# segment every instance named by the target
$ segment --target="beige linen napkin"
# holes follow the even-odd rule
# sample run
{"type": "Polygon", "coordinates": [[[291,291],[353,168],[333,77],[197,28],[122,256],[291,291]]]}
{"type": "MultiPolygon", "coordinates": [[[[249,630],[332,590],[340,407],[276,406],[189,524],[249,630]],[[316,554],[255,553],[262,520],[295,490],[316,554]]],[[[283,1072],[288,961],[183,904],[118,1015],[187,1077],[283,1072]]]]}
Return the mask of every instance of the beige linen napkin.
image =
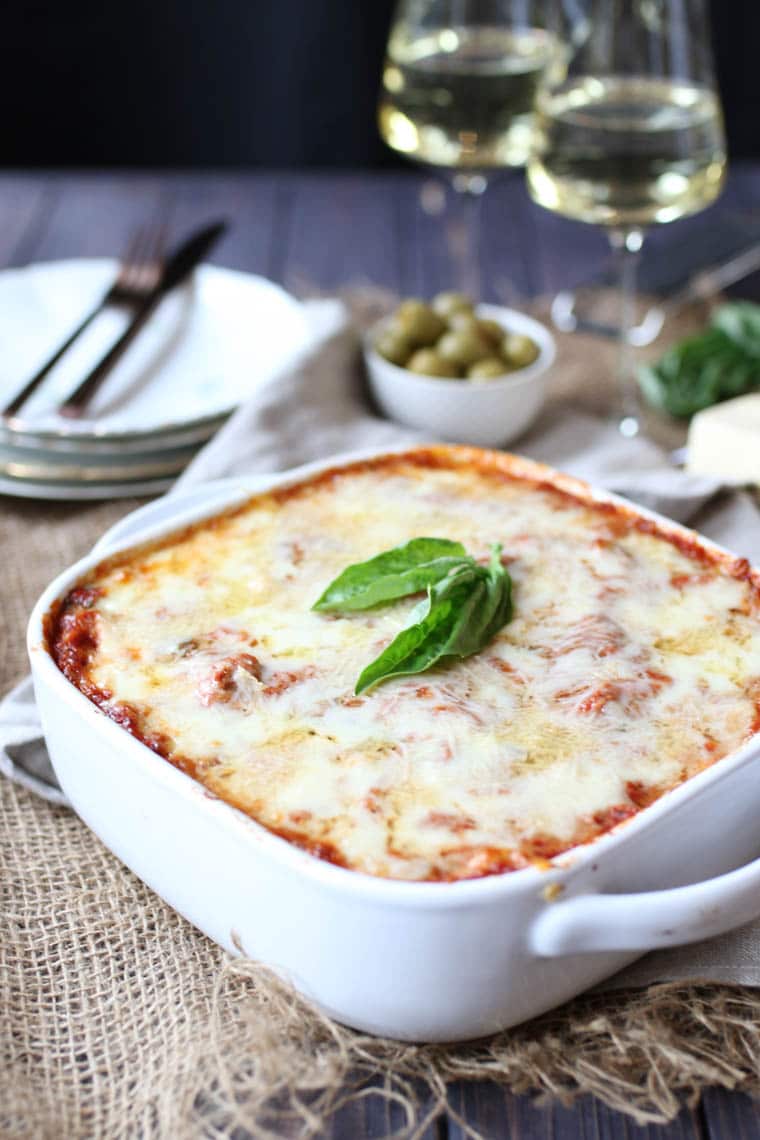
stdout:
{"type": "MultiPolygon", "coordinates": [[[[378,417],[368,403],[358,362],[358,339],[341,302],[325,300],[305,304],[314,335],[310,347],[286,373],[261,386],[189,465],[170,493],[174,496],[202,482],[231,475],[277,471],[342,452],[415,442],[423,436],[378,417]]],[[[545,416],[531,433],[517,442],[515,450],[606,487],[680,521],[689,523],[733,550],[760,564],[760,515],[748,495],[719,493],[718,482],[678,472],[656,446],[645,440],[623,440],[612,426],[588,416],[556,409],[545,416]]],[[[695,977],[760,986],[760,920],[734,933],[689,947],[651,954],[615,978],[613,985],[628,985],[695,977]]],[[[65,803],[48,759],[34,702],[31,680],[27,678],[0,702],[0,771],[53,802],[65,803]]]]}

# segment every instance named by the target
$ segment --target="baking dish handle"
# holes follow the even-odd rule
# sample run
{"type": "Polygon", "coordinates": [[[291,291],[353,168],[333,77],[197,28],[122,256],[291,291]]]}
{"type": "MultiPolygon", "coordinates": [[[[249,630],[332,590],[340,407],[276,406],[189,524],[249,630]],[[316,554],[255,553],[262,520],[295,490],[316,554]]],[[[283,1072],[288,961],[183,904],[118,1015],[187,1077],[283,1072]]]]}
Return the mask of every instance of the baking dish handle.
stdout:
{"type": "Polygon", "coordinates": [[[566,900],[549,903],[532,925],[529,938],[532,951],[543,958],[591,951],[636,950],[643,951],[695,942],[721,934],[760,916],[760,858],[724,875],[691,885],[664,890],[627,894],[587,894],[566,900]]]}

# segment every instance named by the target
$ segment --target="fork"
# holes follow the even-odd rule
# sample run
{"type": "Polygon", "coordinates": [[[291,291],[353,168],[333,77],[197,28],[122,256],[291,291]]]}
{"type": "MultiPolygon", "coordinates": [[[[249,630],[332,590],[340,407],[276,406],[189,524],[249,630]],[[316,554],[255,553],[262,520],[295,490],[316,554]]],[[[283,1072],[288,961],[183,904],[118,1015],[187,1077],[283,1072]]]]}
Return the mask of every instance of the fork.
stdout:
{"type": "Polygon", "coordinates": [[[116,279],[97,304],[54,353],[0,412],[2,418],[13,417],[77,339],[106,307],[113,305],[134,308],[140,305],[158,284],[162,269],[162,255],[165,242],[165,225],[149,225],[140,226],[133,234],[121,259],[116,279]]]}

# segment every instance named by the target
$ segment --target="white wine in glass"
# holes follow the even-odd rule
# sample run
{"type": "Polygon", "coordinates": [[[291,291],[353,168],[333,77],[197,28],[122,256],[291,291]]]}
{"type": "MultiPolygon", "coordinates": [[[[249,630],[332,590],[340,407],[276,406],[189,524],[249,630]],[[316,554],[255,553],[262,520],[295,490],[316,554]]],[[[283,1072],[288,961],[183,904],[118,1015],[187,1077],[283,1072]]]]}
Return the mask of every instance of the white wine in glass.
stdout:
{"type": "Polygon", "coordinates": [[[527,173],[533,198],[547,208],[582,221],[615,226],[669,222],[704,208],[715,199],[722,186],[725,163],[722,117],[715,92],[692,83],[643,77],[583,77],[559,91],[543,92],[538,100],[538,129],[541,142],[527,173]]]}
{"type": "Polygon", "coordinates": [[[569,51],[566,73],[541,84],[537,95],[534,146],[527,168],[528,190],[539,204],[569,218],[605,226],[620,261],[620,431],[633,436],[639,429],[635,380],[629,332],[634,318],[636,258],[647,226],[671,222],[705,208],[717,198],[724,181],[726,158],[722,116],[712,73],[706,15],[701,0],[618,0],[614,3],[589,0],[574,10],[586,22],[579,31],[568,33],[569,51]]]}
{"type": "Polygon", "coordinates": [[[380,133],[391,148],[419,161],[451,169],[461,167],[481,172],[507,166],[524,166],[530,151],[535,97],[540,79],[553,57],[553,38],[546,29],[491,26],[450,26],[416,33],[403,21],[395,27],[388,46],[379,110],[380,133]]]}
{"type": "Polygon", "coordinates": [[[467,237],[460,277],[467,292],[479,293],[477,254],[478,202],[493,171],[524,166],[531,148],[535,99],[538,86],[556,59],[558,42],[547,26],[546,11],[551,0],[399,0],[389,38],[378,108],[379,131],[389,147],[413,160],[447,172],[455,189],[464,194],[467,237]]]}

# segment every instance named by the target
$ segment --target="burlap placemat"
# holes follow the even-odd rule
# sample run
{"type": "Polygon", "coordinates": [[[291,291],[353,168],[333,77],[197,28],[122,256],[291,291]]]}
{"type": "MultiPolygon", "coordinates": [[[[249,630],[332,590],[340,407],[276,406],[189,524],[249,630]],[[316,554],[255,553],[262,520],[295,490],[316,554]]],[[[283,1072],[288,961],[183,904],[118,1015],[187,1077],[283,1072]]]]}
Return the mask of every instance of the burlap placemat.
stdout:
{"type": "MultiPolygon", "coordinates": [[[[255,1136],[319,1135],[328,1119],[347,1099],[372,1093],[399,1106],[402,1135],[415,1136],[446,1106],[446,1083],[457,1078],[498,1080],[513,1091],[536,1090],[566,1098],[589,1091],[641,1122],[672,1119],[684,1098],[694,1100],[707,1084],[760,1092],[760,992],[751,989],[680,984],[581,998],[554,1013],[481,1044],[417,1047],[371,1038],[345,1030],[314,1011],[260,966],[233,960],[182,919],[124,868],[70,811],[47,804],[9,781],[0,780],[0,1135],[11,1137],[187,1137],[241,1135],[246,1130],[255,1136]]],[[[25,673],[24,629],[31,605],[52,576],[84,553],[110,524],[137,505],[127,501],[95,505],[36,504],[4,499],[0,508],[0,549],[3,553],[2,617],[0,628],[0,692],[25,673]]],[[[614,347],[578,337],[561,342],[554,400],[572,397],[593,410],[605,402],[614,347]]],[[[679,442],[677,429],[666,442],[679,442]]]]}

